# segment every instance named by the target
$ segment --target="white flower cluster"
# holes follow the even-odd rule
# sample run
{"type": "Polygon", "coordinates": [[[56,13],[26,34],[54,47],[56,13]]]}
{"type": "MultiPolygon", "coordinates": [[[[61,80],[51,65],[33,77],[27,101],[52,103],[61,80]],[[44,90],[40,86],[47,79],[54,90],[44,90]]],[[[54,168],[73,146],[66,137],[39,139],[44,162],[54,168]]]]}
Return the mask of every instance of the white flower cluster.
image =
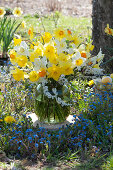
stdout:
{"type": "Polygon", "coordinates": [[[90,66],[89,67],[88,66],[84,72],[86,75],[91,75],[89,74],[94,75],[98,75],[96,76],[101,75],[103,75],[103,69],[93,68],[90,66]]]}
{"type": "Polygon", "coordinates": [[[9,71],[7,66],[0,66],[0,83],[10,82],[10,74],[8,73],[9,71]]]}
{"type": "Polygon", "coordinates": [[[71,104],[64,102],[59,96],[58,98],[58,93],[56,88],[52,88],[52,91],[53,95],[49,92],[48,87],[44,82],[42,84],[44,95],[48,97],[48,98],[55,99],[56,99],[57,102],[63,106],[71,106],[71,104]]]}
{"type": "Polygon", "coordinates": [[[59,79],[59,84],[65,85],[63,84],[68,84],[68,80],[64,77],[66,76],[62,74],[59,79]]]}

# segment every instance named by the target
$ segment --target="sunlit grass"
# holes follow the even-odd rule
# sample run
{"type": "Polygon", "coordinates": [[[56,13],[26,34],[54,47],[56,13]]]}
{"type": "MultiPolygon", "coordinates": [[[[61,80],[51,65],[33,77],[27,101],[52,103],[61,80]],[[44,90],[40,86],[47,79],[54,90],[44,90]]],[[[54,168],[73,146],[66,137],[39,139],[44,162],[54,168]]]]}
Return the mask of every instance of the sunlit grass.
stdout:
{"type": "MultiPolygon", "coordinates": [[[[62,27],[67,29],[71,29],[74,33],[75,32],[83,37],[87,38],[90,37],[91,37],[91,33],[92,31],[91,26],[92,28],[92,22],[91,18],[86,18],[80,17],[80,18],[69,16],[65,16],[61,14],[60,13],[59,18],[57,25],[58,27],[62,27]]],[[[49,32],[53,32],[54,28],[55,28],[55,24],[51,15],[49,15],[42,17],[41,22],[40,19],[38,17],[34,16],[31,16],[30,14],[25,16],[22,19],[26,22],[26,26],[27,26],[25,31],[24,32],[23,34],[23,29],[19,29],[18,33],[20,33],[20,31],[23,36],[24,36],[25,33],[27,33],[27,31],[31,24],[34,28],[34,31],[37,32],[42,32],[44,31],[49,32]],[[43,22],[44,27],[43,29],[42,23],[43,22]],[[44,29],[45,27],[45,31],[44,29]]]]}

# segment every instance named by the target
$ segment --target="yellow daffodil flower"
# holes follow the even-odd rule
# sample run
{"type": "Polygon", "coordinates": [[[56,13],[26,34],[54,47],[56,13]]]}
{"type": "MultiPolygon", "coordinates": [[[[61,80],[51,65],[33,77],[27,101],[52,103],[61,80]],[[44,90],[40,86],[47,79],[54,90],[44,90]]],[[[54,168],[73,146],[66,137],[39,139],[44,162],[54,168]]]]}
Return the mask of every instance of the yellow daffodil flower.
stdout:
{"type": "Polygon", "coordinates": [[[73,65],[69,62],[65,63],[62,67],[62,74],[67,75],[69,75],[74,74],[72,66],[73,65]]]}
{"type": "Polygon", "coordinates": [[[45,32],[45,33],[42,37],[43,41],[42,39],[42,43],[44,40],[44,43],[49,43],[52,38],[52,36],[49,32],[45,32]]]}
{"type": "Polygon", "coordinates": [[[49,59],[49,60],[51,64],[56,64],[54,65],[58,64],[58,61],[57,56],[58,55],[54,54],[50,56],[49,59]]]}
{"type": "Polygon", "coordinates": [[[59,63],[65,62],[64,63],[68,61],[68,55],[64,54],[65,53],[60,53],[58,57],[59,63]]]}
{"type": "Polygon", "coordinates": [[[76,35],[72,36],[71,42],[72,41],[77,47],[81,42],[80,38],[76,35]]]}
{"type": "Polygon", "coordinates": [[[52,57],[55,53],[55,47],[51,45],[49,45],[45,47],[44,54],[47,58],[52,57]]]}
{"type": "Polygon", "coordinates": [[[24,74],[23,70],[21,70],[16,67],[14,71],[13,69],[12,72],[13,77],[16,81],[20,81],[21,79],[24,80],[24,74]]]}
{"type": "Polygon", "coordinates": [[[37,57],[42,56],[43,56],[43,49],[39,46],[35,46],[34,49],[35,54],[36,52],[37,57]]]}
{"type": "Polygon", "coordinates": [[[28,60],[26,56],[22,56],[18,55],[17,60],[17,64],[21,67],[25,67],[26,65],[28,60]]]}
{"type": "Polygon", "coordinates": [[[80,58],[76,60],[75,63],[76,66],[81,66],[83,64],[83,60],[80,58]]]}
{"type": "Polygon", "coordinates": [[[93,45],[90,43],[89,42],[86,46],[86,51],[89,52],[93,50],[94,49],[94,45],[93,45]]]}
{"type": "Polygon", "coordinates": [[[109,24],[107,24],[107,27],[105,29],[105,33],[106,33],[113,36],[113,29],[109,28],[109,24]]]}
{"type": "Polygon", "coordinates": [[[16,121],[14,117],[10,116],[6,116],[4,119],[5,122],[8,123],[12,123],[16,121]]]}
{"type": "Polygon", "coordinates": [[[81,57],[86,58],[87,58],[87,55],[85,51],[81,51],[81,53],[80,51],[81,57]]]}
{"type": "Polygon", "coordinates": [[[91,79],[88,83],[89,86],[92,86],[94,83],[93,79],[92,81],[91,79]]]}
{"type": "Polygon", "coordinates": [[[10,59],[13,64],[16,63],[16,53],[14,49],[13,49],[11,50],[10,51],[10,59]]]}
{"type": "Polygon", "coordinates": [[[99,64],[96,64],[92,67],[95,68],[99,69],[99,67],[100,69],[99,64]]]}
{"type": "Polygon", "coordinates": [[[42,67],[39,71],[39,77],[45,77],[46,75],[46,70],[43,68],[42,67]]]}
{"type": "Polygon", "coordinates": [[[51,66],[53,67],[50,67],[47,69],[48,73],[48,78],[52,78],[57,81],[58,81],[59,78],[61,74],[61,68],[55,65],[51,66]]]}
{"type": "Polygon", "coordinates": [[[39,45],[39,44],[38,40],[37,42],[32,42],[30,46],[31,49],[34,49],[34,47],[39,45]]]}
{"type": "Polygon", "coordinates": [[[40,57],[38,56],[43,56],[43,49],[39,46],[34,46],[34,51],[30,53],[30,61],[33,62],[34,62],[34,59],[40,57]]]}
{"type": "Polygon", "coordinates": [[[13,41],[14,39],[14,46],[20,45],[22,40],[20,39],[22,38],[16,38],[14,37],[13,41]]]}
{"type": "Polygon", "coordinates": [[[39,77],[39,75],[36,71],[32,71],[29,73],[29,77],[30,81],[34,82],[38,81],[39,77]]]}
{"type": "Polygon", "coordinates": [[[30,58],[29,56],[31,62],[34,62],[34,59],[40,57],[38,56],[37,55],[35,52],[31,52],[30,54],[30,58]]]}
{"type": "Polygon", "coordinates": [[[66,32],[65,31],[63,28],[58,28],[54,30],[54,34],[55,38],[60,39],[64,38],[66,36],[66,32]]]}
{"type": "Polygon", "coordinates": [[[26,22],[23,20],[21,24],[21,26],[24,30],[26,27],[26,22]]]}
{"type": "Polygon", "coordinates": [[[113,72],[110,76],[113,80],[113,72]]]}
{"type": "Polygon", "coordinates": [[[4,8],[2,7],[0,7],[0,17],[3,17],[4,16],[6,12],[4,8]]]}
{"type": "Polygon", "coordinates": [[[34,36],[34,32],[33,34],[34,29],[33,26],[31,26],[28,31],[28,34],[30,37],[31,42],[34,36]]]}

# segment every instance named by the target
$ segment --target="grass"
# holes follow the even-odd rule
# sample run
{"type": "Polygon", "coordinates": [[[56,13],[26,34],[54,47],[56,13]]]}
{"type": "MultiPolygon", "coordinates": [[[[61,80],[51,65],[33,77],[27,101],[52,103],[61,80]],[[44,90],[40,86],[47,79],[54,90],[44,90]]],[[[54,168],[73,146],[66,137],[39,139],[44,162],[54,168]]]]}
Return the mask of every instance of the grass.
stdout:
{"type": "MultiPolygon", "coordinates": [[[[58,15],[60,16],[58,16],[59,18],[57,23],[58,25],[56,26],[60,27],[58,26],[65,28],[70,29],[78,34],[79,34],[83,37],[89,38],[88,37],[90,36],[91,38],[91,31],[92,23],[91,18],[82,18],[82,17],[80,18],[68,16],[65,16],[60,13],[58,15]]],[[[27,31],[30,25],[32,25],[33,26],[35,31],[38,32],[43,32],[44,30],[44,29],[41,22],[42,20],[44,26],[45,27],[45,31],[48,32],[53,32],[54,27],[55,29],[55,25],[54,18],[50,15],[46,15],[48,16],[41,17],[41,21],[40,20],[37,16],[38,15],[34,16],[33,16],[29,14],[29,15],[24,16],[22,19],[25,20],[27,27],[27,31]]],[[[19,29],[19,33],[22,33],[23,35],[23,29],[19,29]]]]}
{"type": "Polygon", "coordinates": [[[112,170],[113,168],[113,154],[109,154],[111,155],[107,158],[106,164],[105,162],[102,167],[103,169],[104,170],[112,170]]]}

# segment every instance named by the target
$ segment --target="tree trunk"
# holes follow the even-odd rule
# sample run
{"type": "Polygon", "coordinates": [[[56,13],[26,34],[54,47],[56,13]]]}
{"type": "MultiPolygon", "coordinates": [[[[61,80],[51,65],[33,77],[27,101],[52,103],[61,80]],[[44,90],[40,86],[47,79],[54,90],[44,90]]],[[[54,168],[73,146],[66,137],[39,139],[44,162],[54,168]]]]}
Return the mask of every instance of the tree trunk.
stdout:
{"type": "Polygon", "coordinates": [[[93,51],[93,54],[96,55],[99,51],[101,47],[103,54],[105,54],[104,61],[108,63],[102,65],[102,66],[108,74],[109,73],[113,73],[113,60],[109,61],[113,55],[113,49],[111,51],[111,48],[113,48],[113,41],[113,37],[110,36],[105,33],[105,29],[108,23],[111,29],[112,27],[113,29],[113,1],[111,0],[93,0],[92,20],[92,26],[93,24],[92,33],[93,43],[95,47],[93,51]]]}

